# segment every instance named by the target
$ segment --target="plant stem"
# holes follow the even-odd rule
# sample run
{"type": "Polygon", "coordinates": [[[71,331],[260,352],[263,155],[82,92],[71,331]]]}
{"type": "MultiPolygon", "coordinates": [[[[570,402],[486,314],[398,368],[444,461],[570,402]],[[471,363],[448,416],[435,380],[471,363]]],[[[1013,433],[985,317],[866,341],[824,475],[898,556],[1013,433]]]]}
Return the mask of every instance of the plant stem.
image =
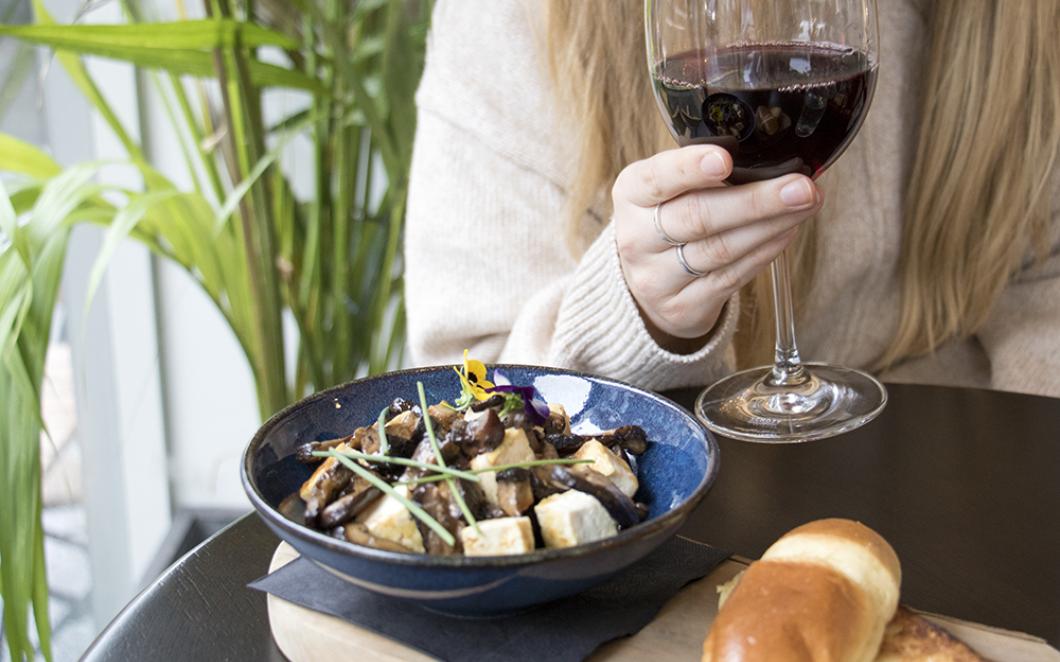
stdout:
{"type": "Polygon", "coordinates": [[[218,205],[225,199],[223,186],[213,155],[204,149],[204,135],[195,116],[180,78],[170,73],[169,78],[174,90],[174,94],[187,127],[195,144],[195,148],[200,158],[200,163],[209,183],[211,191],[218,205]]]}
{"type": "MultiPolygon", "coordinates": [[[[240,200],[240,220],[249,276],[249,288],[257,340],[254,364],[261,415],[264,419],[288,403],[280,298],[274,261],[276,256],[273,246],[274,227],[266,188],[268,179],[264,177],[251,188],[252,196],[240,200]]],[[[249,81],[242,50],[237,42],[233,49],[214,51],[215,68],[220,83],[229,125],[228,141],[236,157],[234,181],[242,181],[261,154],[263,131],[257,93],[249,81]]],[[[210,0],[207,11],[226,17],[232,14],[226,0],[210,0]]]]}
{"type": "MultiPolygon", "coordinates": [[[[314,194],[309,203],[309,211],[306,219],[302,252],[297,265],[296,277],[291,284],[289,299],[299,328],[299,342],[302,349],[299,353],[299,361],[305,365],[303,370],[318,390],[328,384],[322,353],[317,347],[317,338],[322,326],[320,316],[320,290],[324,286],[320,256],[320,235],[327,202],[326,178],[328,171],[326,160],[327,127],[329,120],[330,109],[322,95],[314,95],[311,107],[313,117],[312,130],[314,161],[314,194]]],[[[308,73],[323,77],[326,90],[330,88],[326,66],[320,63],[315,46],[316,31],[310,16],[304,16],[302,26],[302,36],[307,53],[306,64],[308,73]]],[[[298,391],[296,397],[302,394],[298,391]]]]}

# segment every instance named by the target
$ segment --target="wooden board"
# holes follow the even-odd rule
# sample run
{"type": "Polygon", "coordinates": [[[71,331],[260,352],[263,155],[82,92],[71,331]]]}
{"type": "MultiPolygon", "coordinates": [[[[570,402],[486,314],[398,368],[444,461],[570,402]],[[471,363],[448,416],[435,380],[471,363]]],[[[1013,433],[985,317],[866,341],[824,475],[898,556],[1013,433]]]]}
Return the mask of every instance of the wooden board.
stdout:
{"type": "MultiPolygon", "coordinates": [[[[700,659],[702,643],[717,612],[717,588],[747,567],[740,560],[730,560],[721,564],[708,576],[691,584],[666,603],[656,618],[636,635],[606,644],[590,657],[595,661],[637,661],[649,659],[696,662],[700,659]]],[[[362,653],[368,659],[390,662],[427,662],[434,659],[391,639],[334,617],[314,612],[268,594],[268,611],[271,631],[278,647],[293,662],[333,659],[335,650],[342,650],[349,659],[360,659],[362,653]]],[[[1060,662],[1060,652],[1036,637],[931,614],[921,614],[928,620],[944,628],[990,659],[1018,662],[1060,662]]],[[[297,552],[285,543],[280,543],[270,565],[270,573],[298,557],[297,552]]]]}

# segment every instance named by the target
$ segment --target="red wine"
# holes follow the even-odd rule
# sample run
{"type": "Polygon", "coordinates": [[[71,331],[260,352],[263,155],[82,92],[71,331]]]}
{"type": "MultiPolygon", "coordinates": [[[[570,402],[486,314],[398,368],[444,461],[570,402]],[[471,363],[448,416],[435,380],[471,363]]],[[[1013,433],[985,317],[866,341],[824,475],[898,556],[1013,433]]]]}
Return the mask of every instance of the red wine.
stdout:
{"type": "Polygon", "coordinates": [[[680,145],[715,143],[730,151],[734,162],[733,183],[761,180],[797,171],[815,177],[842,153],[859,128],[874,90],[876,66],[862,51],[825,44],[791,43],[745,44],[715,51],[689,51],[664,60],[652,76],[656,95],[675,139],[680,145]]]}

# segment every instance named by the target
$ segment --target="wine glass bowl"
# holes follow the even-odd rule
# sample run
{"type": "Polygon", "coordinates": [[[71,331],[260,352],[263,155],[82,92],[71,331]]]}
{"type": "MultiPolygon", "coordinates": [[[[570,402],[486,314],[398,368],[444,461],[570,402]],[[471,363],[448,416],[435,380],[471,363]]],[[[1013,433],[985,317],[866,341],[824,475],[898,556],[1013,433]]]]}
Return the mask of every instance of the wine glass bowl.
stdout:
{"type": "Polygon", "coordinates": [[[676,141],[682,145],[702,143],[717,144],[733,154],[734,170],[729,182],[739,184],[796,172],[810,176],[820,174],[845,148],[859,127],[875,83],[876,67],[862,51],[828,44],[775,43],[747,44],[710,51],[694,50],[670,56],[659,63],[652,76],[656,97],[669,118],[667,123],[676,141]]]}
{"type": "MultiPolygon", "coordinates": [[[[878,45],[876,0],[645,0],[645,22],[648,65],[656,101],[673,138],[679,145],[716,144],[732,155],[733,171],[727,182],[735,185],[796,173],[816,178],[838,159],[859,130],[870,105],[876,82],[878,45]]],[[[713,431],[737,439],[773,443],[796,442],[828,437],[859,427],[877,416],[886,404],[886,390],[873,376],[857,370],[818,363],[804,364],[796,347],[788,259],[783,253],[771,265],[777,340],[774,365],[734,373],[706,389],[697,400],[696,415],[713,431]]]]}

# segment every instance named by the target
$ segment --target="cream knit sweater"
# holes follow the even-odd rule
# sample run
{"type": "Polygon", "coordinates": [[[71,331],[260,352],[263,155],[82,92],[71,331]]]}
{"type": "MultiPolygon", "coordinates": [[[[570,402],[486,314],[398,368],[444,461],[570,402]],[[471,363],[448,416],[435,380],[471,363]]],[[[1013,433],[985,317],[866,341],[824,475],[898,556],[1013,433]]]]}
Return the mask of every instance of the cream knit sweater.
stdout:
{"type": "MultiPolygon", "coordinates": [[[[589,248],[577,261],[566,251],[563,209],[567,182],[574,176],[576,140],[551,96],[541,51],[541,0],[439,0],[435,8],[425,73],[417,95],[418,112],[405,247],[409,340],[415,364],[457,362],[465,346],[480,360],[565,366],[617,378],[655,389],[709,383],[733,370],[732,340],[738,315],[738,298],[731,300],[707,345],[689,356],[669,353],[650,339],[623,279],[610,223],[596,215],[596,223],[585,223],[589,248]]],[[[816,284],[801,310],[796,334],[805,358],[863,368],[880,355],[896,329],[899,307],[897,264],[901,229],[902,183],[911,164],[913,127],[926,19],[915,0],[881,1],[881,67],[873,107],[860,134],[824,181],[832,214],[820,233],[816,284]]],[[[975,337],[948,343],[932,356],[911,361],[882,376],[888,380],[984,387],[1060,396],[1060,240],[1049,260],[1020,274],[1005,291],[990,320],[975,337]]]]}

